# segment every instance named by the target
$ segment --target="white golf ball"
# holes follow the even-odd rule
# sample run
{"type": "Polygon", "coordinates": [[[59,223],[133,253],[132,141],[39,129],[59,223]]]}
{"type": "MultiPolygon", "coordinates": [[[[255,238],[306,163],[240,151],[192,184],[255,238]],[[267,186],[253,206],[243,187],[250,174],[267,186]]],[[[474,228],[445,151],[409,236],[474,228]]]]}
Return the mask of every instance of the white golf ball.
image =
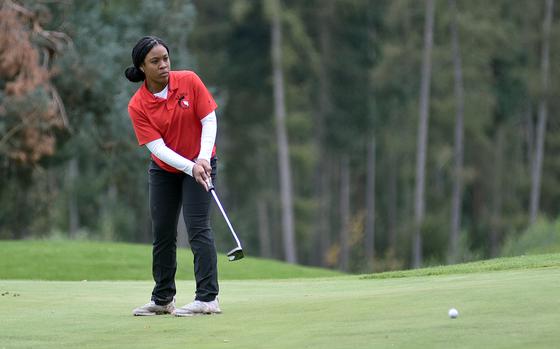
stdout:
{"type": "Polygon", "coordinates": [[[456,308],[451,308],[448,312],[448,314],[450,318],[454,319],[458,317],[459,313],[456,308]]]}

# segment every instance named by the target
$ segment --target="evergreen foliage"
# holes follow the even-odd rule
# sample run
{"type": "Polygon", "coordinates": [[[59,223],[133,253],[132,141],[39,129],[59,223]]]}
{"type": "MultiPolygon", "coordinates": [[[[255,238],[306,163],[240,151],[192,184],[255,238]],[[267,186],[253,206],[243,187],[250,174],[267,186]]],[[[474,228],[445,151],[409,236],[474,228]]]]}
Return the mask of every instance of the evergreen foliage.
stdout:
{"type": "MultiPolygon", "coordinates": [[[[127,113],[128,100],[138,86],[128,82],[122,73],[130,63],[130,51],[138,38],[149,33],[162,37],[170,46],[173,69],[193,69],[199,74],[218,101],[218,191],[249,254],[270,250],[268,257],[283,259],[280,198],[273,104],[271,45],[271,16],[267,1],[230,0],[52,1],[9,0],[0,5],[3,11],[12,3],[33,12],[43,28],[64,38],[49,57],[49,73],[18,102],[9,86],[14,79],[13,60],[3,59],[0,68],[0,238],[29,238],[65,231],[71,237],[138,242],[151,242],[147,200],[148,151],[137,145],[127,113]],[[32,138],[31,125],[24,116],[36,111],[42,122],[40,137],[32,138]],[[61,98],[65,113],[53,101],[52,86],[61,98]],[[16,153],[34,161],[17,161],[16,153]]],[[[311,265],[339,267],[343,232],[350,252],[348,271],[365,272],[404,268],[411,265],[418,108],[425,5],[423,1],[319,0],[308,1],[282,0],[283,62],[287,111],[287,129],[293,181],[295,228],[299,262],[311,265]],[[376,141],[375,206],[375,260],[369,262],[364,251],[366,212],[367,144],[374,136],[376,141]],[[349,167],[349,222],[341,222],[341,189],[345,160],[349,167]]],[[[464,87],[464,135],[463,194],[459,262],[522,251],[513,247],[521,232],[540,231],[542,223],[528,228],[532,168],[536,145],[538,106],[543,95],[548,103],[548,118],[541,186],[540,215],[552,221],[557,216],[560,197],[560,146],[559,91],[560,71],[551,63],[548,91],[543,91],[539,80],[545,1],[475,1],[457,0],[458,28],[464,87]]],[[[436,1],[426,178],[426,213],[422,228],[424,264],[441,264],[446,260],[451,219],[451,197],[453,182],[455,107],[453,64],[450,28],[451,14],[447,1],[436,1]]],[[[560,54],[560,29],[557,19],[560,6],[555,6],[550,41],[550,62],[557,62],[560,54]]],[[[215,212],[213,223],[219,249],[226,250],[230,242],[225,224],[215,212]]],[[[28,49],[40,52],[46,42],[26,25],[19,27],[30,39],[28,49]]],[[[40,58],[27,61],[39,69],[42,63],[40,58]]],[[[11,34],[1,31],[3,43],[11,34]]]]}

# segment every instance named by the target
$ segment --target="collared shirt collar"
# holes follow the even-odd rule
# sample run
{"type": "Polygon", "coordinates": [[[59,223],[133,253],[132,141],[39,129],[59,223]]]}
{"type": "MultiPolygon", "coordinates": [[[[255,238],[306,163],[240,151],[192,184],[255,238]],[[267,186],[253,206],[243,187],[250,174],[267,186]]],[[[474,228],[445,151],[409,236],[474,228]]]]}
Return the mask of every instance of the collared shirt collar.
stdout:
{"type": "MultiPolygon", "coordinates": [[[[141,87],[141,91],[142,97],[145,101],[155,103],[159,103],[165,101],[165,99],[162,99],[155,96],[150,92],[147,86],[147,82],[145,80],[141,87]]],[[[168,100],[172,94],[178,89],[177,77],[175,75],[173,71],[169,71],[168,90],[168,100]]]]}

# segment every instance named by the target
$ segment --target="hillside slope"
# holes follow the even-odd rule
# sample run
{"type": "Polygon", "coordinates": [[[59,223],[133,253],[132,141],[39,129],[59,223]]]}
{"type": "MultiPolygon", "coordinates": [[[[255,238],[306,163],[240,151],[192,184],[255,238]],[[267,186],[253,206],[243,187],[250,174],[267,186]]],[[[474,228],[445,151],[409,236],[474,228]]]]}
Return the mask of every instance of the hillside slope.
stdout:
{"type": "MultiPolygon", "coordinates": [[[[0,279],[65,280],[69,281],[90,280],[152,280],[151,267],[152,253],[150,245],[85,241],[65,241],[32,240],[28,241],[0,241],[0,279]]],[[[335,271],[323,269],[298,266],[270,260],[249,257],[233,262],[228,261],[226,255],[220,254],[218,260],[219,276],[221,280],[234,279],[274,279],[320,277],[337,276],[342,274],[335,271]]],[[[177,254],[178,258],[177,280],[188,280],[193,279],[193,267],[191,250],[179,249],[177,254]]],[[[250,255],[252,251],[246,251],[246,255],[250,255]]]]}

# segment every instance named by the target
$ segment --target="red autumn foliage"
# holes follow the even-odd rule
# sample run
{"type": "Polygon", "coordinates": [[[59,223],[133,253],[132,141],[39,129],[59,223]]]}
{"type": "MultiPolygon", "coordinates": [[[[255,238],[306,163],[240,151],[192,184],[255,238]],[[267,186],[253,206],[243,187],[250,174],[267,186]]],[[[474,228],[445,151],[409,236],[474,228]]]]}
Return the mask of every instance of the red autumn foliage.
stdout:
{"type": "Polygon", "coordinates": [[[0,157],[6,157],[20,164],[34,164],[43,157],[54,154],[56,142],[55,130],[68,127],[62,102],[50,80],[53,74],[50,64],[54,55],[69,42],[64,34],[43,29],[41,22],[42,14],[35,12],[12,0],[5,0],[0,7],[0,80],[3,84],[3,98],[0,102],[0,124],[4,130],[0,137],[0,157]],[[37,95],[36,91],[42,91],[45,98],[31,98],[37,95]]]}

